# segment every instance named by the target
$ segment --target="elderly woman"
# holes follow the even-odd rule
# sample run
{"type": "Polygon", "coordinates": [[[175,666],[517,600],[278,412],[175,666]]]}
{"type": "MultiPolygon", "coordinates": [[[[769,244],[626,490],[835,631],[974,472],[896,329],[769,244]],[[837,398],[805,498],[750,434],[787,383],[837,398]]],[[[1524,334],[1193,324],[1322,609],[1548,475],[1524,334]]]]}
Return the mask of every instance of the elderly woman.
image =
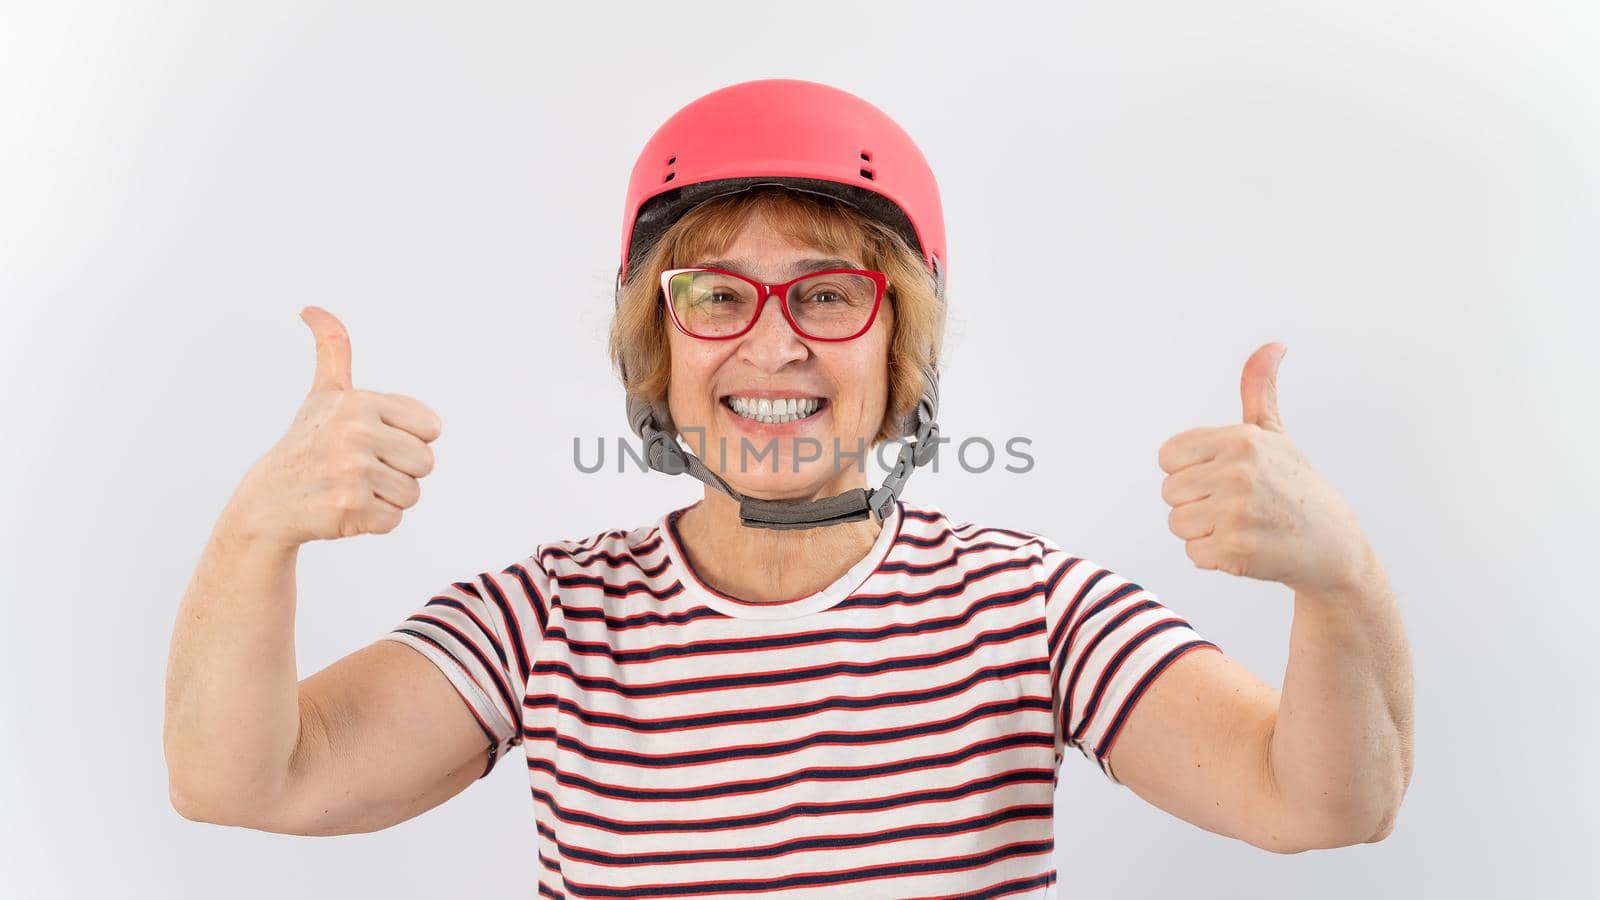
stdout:
{"type": "Polygon", "coordinates": [[[1149,802],[1199,826],[1280,853],[1378,840],[1390,832],[1410,774],[1410,674],[1404,635],[1381,569],[1344,503],[1306,466],[1277,419],[1274,375],[1282,345],[1264,346],[1245,367],[1245,424],[1184,432],[1160,450],[1172,527],[1198,565],[1286,583],[1296,595],[1290,663],[1281,696],[1232,660],[1147,589],[1038,533],[968,523],[900,498],[910,473],[937,448],[937,377],[947,260],[938,191],[920,151],[886,115],[853,95],[814,83],[771,79],[717,90],[676,113],[644,148],[630,183],[611,347],[649,465],[704,481],[704,497],[639,526],[544,544],[524,559],[447,584],[384,637],[297,685],[292,642],[295,549],[305,541],[392,530],[430,468],[438,417],[412,398],[353,390],[346,332],[325,310],[303,311],[319,346],[316,384],[291,432],[251,470],[226,509],[184,601],[173,646],[166,739],[174,805],[189,818],[299,834],[363,833],[398,823],[446,801],[520,745],[536,814],[541,896],[1050,896],[1056,887],[1052,812],[1059,767],[1068,746],[1149,802]],[[895,461],[883,486],[868,486],[866,456],[892,446],[895,461]]]}

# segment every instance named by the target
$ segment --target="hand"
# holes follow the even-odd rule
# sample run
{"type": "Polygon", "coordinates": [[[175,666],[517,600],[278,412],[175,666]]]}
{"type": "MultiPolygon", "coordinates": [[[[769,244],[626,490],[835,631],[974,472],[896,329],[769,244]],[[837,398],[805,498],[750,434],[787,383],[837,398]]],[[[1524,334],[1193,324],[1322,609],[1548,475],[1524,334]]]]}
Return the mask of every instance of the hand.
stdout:
{"type": "Polygon", "coordinates": [[[313,385],[286,435],[251,468],[228,505],[229,520],[248,536],[295,546],[317,539],[335,539],[365,533],[388,533],[398,526],[403,510],[417,503],[420,493],[417,479],[430,473],[435,462],[429,444],[441,434],[440,418],[421,402],[403,395],[354,390],[351,381],[351,350],[348,334],[339,319],[320,307],[306,306],[300,316],[312,330],[316,344],[316,368],[313,385]]]}
{"type": "Polygon", "coordinates": [[[1241,380],[1243,424],[1195,428],[1172,437],[1159,450],[1159,465],[1168,475],[1162,483],[1161,497],[1172,507],[1168,528],[1186,543],[1186,552],[1197,567],[1286,584],[1297,592],[1329,592],[1355,588],[1363,579],[1369,548],[1351,510],[1333,488],[1316,473],[1287,434],[1277,409],[1276,373],[1287,346],[1270,342],[1255,351],[1245,364],[1241,380]]]}

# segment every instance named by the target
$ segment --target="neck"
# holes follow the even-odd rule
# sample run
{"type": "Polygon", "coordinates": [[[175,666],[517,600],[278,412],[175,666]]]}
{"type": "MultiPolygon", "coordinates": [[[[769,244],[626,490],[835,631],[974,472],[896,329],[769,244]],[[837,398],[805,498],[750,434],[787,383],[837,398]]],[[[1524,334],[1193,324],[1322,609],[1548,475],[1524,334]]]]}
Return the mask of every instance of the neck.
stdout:
{"type": "Polygon", "coordinates": [[[707,486],[703,501],[684,512],[677,518],[677,529],[684,551],[698,576],[715,589],[746,602],[773,603],[801,598],[830,586],[867,555],[881,532],[882,525],[872,515],[861,521],[802,529],[770,529],[742,525],[737,502],[717,489],[707,486]]]}

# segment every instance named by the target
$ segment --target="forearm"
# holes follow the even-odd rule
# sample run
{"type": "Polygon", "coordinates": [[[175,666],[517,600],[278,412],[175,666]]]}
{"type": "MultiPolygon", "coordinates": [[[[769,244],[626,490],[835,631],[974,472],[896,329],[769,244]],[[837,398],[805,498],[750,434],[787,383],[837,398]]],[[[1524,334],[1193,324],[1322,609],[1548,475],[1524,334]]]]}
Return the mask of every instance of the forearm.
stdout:
{"type": "Polygon", "coordinates": [[[1294,820],[1306,823],[1309,841],[1316,846],[1339,846],[1379,838],[1387,834],[1409,780],[1412,766],[1412,670],[1409,649],[1398,606],[1376,555],[1367,547],[1365,569],[1345,590],[1315,595],[1296,592],[1289,658],[1269,755],[1278,795],[1294,820]]]}
{"type": "Polygon", "coordinates": [[[180,606],[172,638],[167,676],[164,742],[173,800],[186,815],[211,818],[231,815],[243,801],[258,802],[280,793],[299,734],[299,691],[294,642],[295,573],[298,550],[254,536],[231,503],[216,524],[180,606]]]}

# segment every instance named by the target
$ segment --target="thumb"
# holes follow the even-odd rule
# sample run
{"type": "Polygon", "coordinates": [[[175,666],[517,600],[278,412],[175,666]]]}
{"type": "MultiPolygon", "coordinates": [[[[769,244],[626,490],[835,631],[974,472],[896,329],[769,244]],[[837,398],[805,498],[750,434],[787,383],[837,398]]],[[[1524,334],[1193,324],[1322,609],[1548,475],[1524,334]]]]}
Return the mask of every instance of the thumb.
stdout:
{"type": "Polygon", "coordinates": [[[345,327],[333,314],[317,306],[307,306],[302,309],[300,316],[312,330],[316,344],[316,370],[311,391],[352,391],[350,341],[345,327]]]}
{"type": "Polygon", "coordinates": [[[1265,430],[1283,432],[1285,428],[1278,412],[1276,377],[1279,365],[1287,350],[1286,344],[1271,342],[1257,349],[1250,357],[1245,364],[1240,383],[1244,423],[1257,425],[1265,430]]]}

